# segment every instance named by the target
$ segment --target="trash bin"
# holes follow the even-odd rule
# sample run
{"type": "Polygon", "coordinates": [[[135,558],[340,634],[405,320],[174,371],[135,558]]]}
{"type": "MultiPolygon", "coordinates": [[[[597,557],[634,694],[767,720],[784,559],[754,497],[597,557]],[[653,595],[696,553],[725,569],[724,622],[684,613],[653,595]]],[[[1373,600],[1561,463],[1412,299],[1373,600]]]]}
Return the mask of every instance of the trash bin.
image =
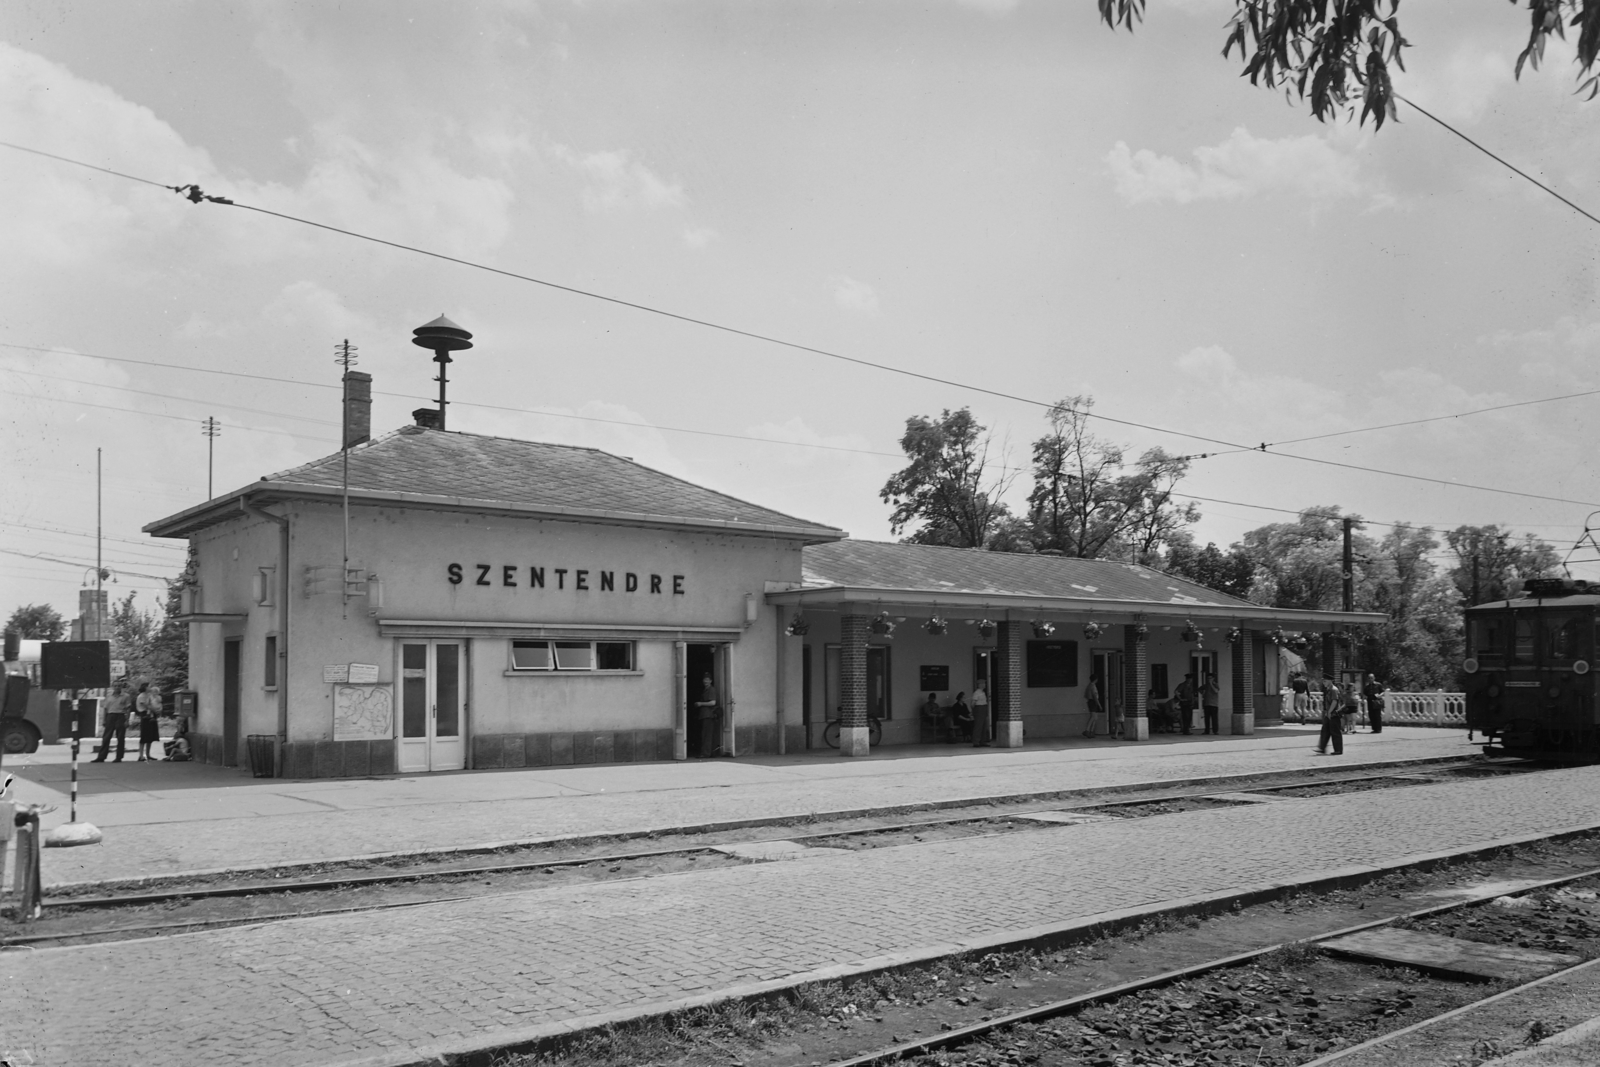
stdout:
{"type": "Polygon", "coordinates": [[[276,737],[272,735],[248,735],[247,742],[249,763],[253,776],[259,778],[268,778],[275,777],[275,749],[276,737]]]}

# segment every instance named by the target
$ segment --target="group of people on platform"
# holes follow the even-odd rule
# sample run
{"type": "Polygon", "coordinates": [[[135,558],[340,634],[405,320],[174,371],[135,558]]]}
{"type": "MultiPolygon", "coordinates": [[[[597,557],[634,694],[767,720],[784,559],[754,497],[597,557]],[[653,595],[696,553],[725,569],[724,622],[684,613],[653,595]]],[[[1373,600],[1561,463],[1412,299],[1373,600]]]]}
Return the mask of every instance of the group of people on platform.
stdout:
{"type": "Polygon", "coordinates": [[[965,691],[959,691],[949,706],[939,704],[936,693],[929,691],[927,700],[920,710],[924,721],[932,729],[937,740],[947,744],[969,743],[976,747],[993,747],[993,727],[991,706],[984,682],[977,682],[969,704],[965,691]]]}
{"type": "Polygon", "coordinates": [[[130,693],[128,683],[121,679],[113,684],[111,693],[106,700],[101,740],[92,762],[106,762],[112,741],[116,740],[116,753],[113,762],[121,762],[125,757],[127,728],[132,724],[138,728],[138,762],[157,761],[185,761],[190,759],[187,716],[179,716],[175,733],[170,741],[163,742],[160,733],[162,702],[158,691],[148,683],[140,683],[135,693],[130,693]],[[153,749],[158,743],[163,746],[162,756],[155,755],[153,749]]]}

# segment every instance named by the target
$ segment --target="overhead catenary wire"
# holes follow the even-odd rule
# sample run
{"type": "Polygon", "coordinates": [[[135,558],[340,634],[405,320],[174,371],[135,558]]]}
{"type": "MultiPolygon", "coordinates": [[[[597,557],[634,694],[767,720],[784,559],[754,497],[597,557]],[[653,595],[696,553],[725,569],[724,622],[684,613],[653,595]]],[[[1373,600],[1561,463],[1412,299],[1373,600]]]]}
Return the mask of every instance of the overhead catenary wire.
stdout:
{"type": "MultiPolygon", "coordinates": [[[[218,196],[205,194],[196,184],[170,185],[0,140],[0,145],[171,190],[196,204],[211,203],[249,211],[540,286],[562,292],[781,347],[946,386],[1049,409],[1057,404],[873,361],[673,311],[500,268],[218,196]]],[[[1454,488],[1584,506],[1595,506],[1595,502],[1506,489],[1283,452],[1268,451],[1268,445],[1251,446],[1214,437],[1083,411],[1083,415],[1107,422],[1224,446],[1239,451],[1253,451],[1318,465],[1454,488]]]]}

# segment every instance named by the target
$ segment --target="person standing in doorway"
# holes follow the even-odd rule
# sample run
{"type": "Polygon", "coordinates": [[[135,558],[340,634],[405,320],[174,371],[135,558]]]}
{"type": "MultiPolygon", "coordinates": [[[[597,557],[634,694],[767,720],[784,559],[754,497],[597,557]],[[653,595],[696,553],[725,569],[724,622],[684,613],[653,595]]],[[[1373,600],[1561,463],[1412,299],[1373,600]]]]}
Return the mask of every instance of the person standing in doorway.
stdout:
{"type": "Polygon", "coordinates": [[[141,683],[134,701],[134,707],[139,719],[139,740],[140,754],[137,761],[151,761],[157,758],[153,755],[152,746],[160,741],[159,722],[161,703],[159,696],[147,683],[141,683]]]}
{"type": "Polygon", "coordinates": [[[1086,685],[1084,694],[1088,713],[1088,722],[1086,728],[1083,732],[1083,737],[1090,738],[1095,737],[1097,718],[1104,710],[1103,701],[1096,677],[1092,673],[1086,685]]]}
{"type": "Polygon", "coordinates": [[[1180,728],[1183,735],[1190,735],[1192,727],[1192,714],[1197,702],[1197,695],[1194,673],[1186,673],[1183,681],[1176,687],[1174,698],[1176,702],[1180,728]]]}
{"type": "Polygon", "coordinates": [[[1386,687],[1376,681],[1373,674],[1367,672],[1362,692],[1366,702],[1369,724],[1372,733],[1376,734],[1382,732],[1386,687]]]}
{"type": "Polygon", "coordinates": [[[695,703],[695,711],[699,734],[699,757],[709,758],[719,754],[720,722],[720,711],[717,691],[711,673],[706,673],[703,678],[703,691],[695,703]]]}
{"type": "Polygon", "coordinates": [[[1202,688],[1202,701],[1204,721],[1204,733],[1211,735],[1220,735],[1219,718],[1219,687],[1216,675],[1213,673],[1207,677],[1202,688]]]}
{"type": "Polygon", "coordinates": [[[124,681],[119,681],[114,684],[112,692],[106,703],[103,735],[97,754],[91,762],[105,762],[109,750],[111,738],[115,734],[117,745],[116,761],[121,762],[124,756],[127,726],[131,701],[124,681]]]}
{"type": "Polygon", "coordinates": [[[973,747],[992,747],[992,723],[991,708],[985,688],[985,683],[981,681],[976,684],[972,701],[973,729],[973,747]]]}
{"type": "Polygon", "coordinates": [[[990,716],[989,703],[989,686],[983,681],[979,681],[973,687],[973,724],[980,718],[990,724],[986,729],[986,734],[983,741],[989,741],[989,737],[994,733],[994,717],[990,716]]]}
{"type": "Polygon", "coordinates": [[[1338,686],[1324,676],[1320,683],[1322,699],[1322,719],[1320,736],[1316,750],[1317,754],[1325,754],[1331,740],[1334,755],[1343,755],[1342,727],[1343,721],[1343,706],[1338,686]]]}

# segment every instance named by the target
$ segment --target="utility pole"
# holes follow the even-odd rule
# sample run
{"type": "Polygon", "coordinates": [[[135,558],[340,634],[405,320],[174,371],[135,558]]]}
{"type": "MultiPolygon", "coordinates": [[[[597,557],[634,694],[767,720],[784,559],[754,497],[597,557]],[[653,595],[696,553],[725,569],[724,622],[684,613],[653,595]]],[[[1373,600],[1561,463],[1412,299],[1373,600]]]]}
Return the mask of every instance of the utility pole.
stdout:
{"type": "Polygon", "coordinates": [[[202,424],[202,432],[208,439],[208,479],[207,500],[213,499],[214,444],[215,438],[220,435],[220,425],[214,417],[208,417],[202,424]]]}
{"type": "Polygon", "coordinates": [[[96,578],[96,602],[95,606],[96,618],[96,640],[105,640],[105,617],[103,583],[105,572],[103,566],[103,505],[102,448],[97,447],[97,489],[96,578]]]}
{"type": "Polygon", "coordinates": [[[1352,536],[1353,520],[1347,517],[1343,519],[1342,581],[1343,585],[1343,612],[1353,612],[1353,567],[1352,536]]]}

